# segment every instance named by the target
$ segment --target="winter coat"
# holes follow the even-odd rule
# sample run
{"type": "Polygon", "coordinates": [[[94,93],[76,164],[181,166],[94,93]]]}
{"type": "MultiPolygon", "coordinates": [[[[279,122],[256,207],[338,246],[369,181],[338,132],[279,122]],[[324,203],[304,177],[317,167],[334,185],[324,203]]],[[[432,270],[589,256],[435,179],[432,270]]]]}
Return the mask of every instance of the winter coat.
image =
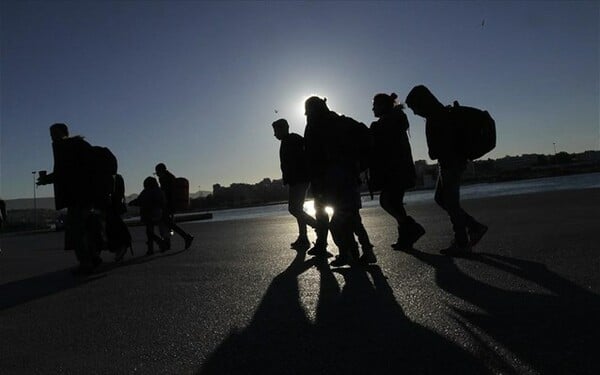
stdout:
{"type": "Polygon", "coordinates": [[[55,141],[52,145],[54,158],[54,164],[53,173],[48,175],[49,181],[53,183],[54,187],[55,203],[56,209],[59,210],[67,207],[91,205],[93,200],[93,196],[92,192],[93,188],[92,180],[93,164],[91,160],[92,154],[92,146],[81,137],[76,136],[55,141]]]}
{"type": "Polygon", "coordinates": [[[429,157],[433,160],[437,159],[441,167],[453,165],[462,165],[466,163],[466,157],[461,155],[458,136],[457,121],[448,107],[445,107],[439,114],[427,118],[426,123],[426,135],[429,157]]]}
{"type": "Polygon", "coordinates": [[[409,126],[408,120],[400,106],[396,106],[390,111],[371,124],[370,129],[372,144],[372,149],[370,157],[369,169],[371,188],[374,192],[388,186],[395,186],[407,189],[415,186],[416,174],[409,141],[407,133],[409,126]]]}
{"type": "Polygon", "coordinates": [[[359,172],[356,157],[353,146],[352,129],[348,127],[348,119],[331,111],[321,118],[308,122],[305,131],[305,143],[307,162],[311,185],[312,193],[320,199],[335,206],[346,206],[350,200],[353,200],[359,180],[358,173],[359,172]]]}
{"type": "Polygon", "coordinates": [[[130,202],[129,205],[140,207],[140,218],[143,223],[157,223],[162,218],[166,205],[166,200],[163,191],[158,187],[151,188],[144,188],[138,197],[130,202]]]}
{"type": "Polygon", "coordinates": [[[280,154],[280,164],[282,173],[283,183],[291,185],[308,182],[309,181],[303,137],[295,133],[291,133],[282,139],[279,152],[280,154]]]}
{"type": "Polygon", "coordinates": [[[159,177],[160,188],[161,188],[163,192],[166,199],[166,208],[169,213],[174,212],[174,196],[175,182],[176,178],[170,171],[166,170],[163,175],[159,177]]]}

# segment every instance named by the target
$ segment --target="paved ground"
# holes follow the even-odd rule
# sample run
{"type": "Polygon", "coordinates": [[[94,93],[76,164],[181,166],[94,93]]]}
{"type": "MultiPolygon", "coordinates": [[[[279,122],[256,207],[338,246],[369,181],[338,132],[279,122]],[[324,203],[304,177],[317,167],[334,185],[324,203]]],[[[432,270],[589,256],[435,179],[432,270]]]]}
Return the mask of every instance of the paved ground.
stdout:
{"type": "MultiPolygon", "coordinates": [[[[84,374],[371,374],[434,373],[475,374],[485,373],[600,374],[597,345],[600,334],[600,189],[470,200],[465,204],[469,212],[492,227],[472,257],[460,260],[439,255],[438,251],[449,242],[451,232],[447,217],[431,203],[410,205],[406,207],[429,231],[411,253],[394,252],[388,247],[396,235],[393,221],[378,208],[364,209],[363,218],[379,258],[379,264],[365,268],[336,270],[288,248],[297,230],[290,216],[214,223],[182,224],[197,237],[191,249],[144,257],[142,228],[133,229],[136,255],[118,265],[103,265],[103,272],[84,280],[73,279],[68,270],[74,265],[73,253],[63,251],[60,232],[0,239],[0,374],[61,373],[84,374]]],[[[174,247],[183,245],[178,238],[174,247]]]]}

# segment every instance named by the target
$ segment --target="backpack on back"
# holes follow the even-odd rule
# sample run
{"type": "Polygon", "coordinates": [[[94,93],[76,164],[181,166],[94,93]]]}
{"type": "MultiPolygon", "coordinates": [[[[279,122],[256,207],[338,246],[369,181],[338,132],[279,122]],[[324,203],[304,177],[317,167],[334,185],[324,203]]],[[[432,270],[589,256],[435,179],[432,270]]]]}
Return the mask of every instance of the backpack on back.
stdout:
{"type": "Polygon", "coordinates": [[[127,212],[127,208],[125,200],[125,193],[124,178],[119,174],[114,175],[114,189],[111,195],[111,202],[113,210],[119,215],[123,214],[127,212]]]}
{"type": "Polygon", "coordinates": [[[458,146],[465,157],[470,160],[478,159],[496,147],[496,132],[495,121],[487,111],[471,107],[461,106],[456,100],[453,106],[449,108],[458,129],[458,146]]]}
{"type": "Polygon", "coordinates": [[[115,156],[107,147],[97,146],[92,146],[92,160],[94,167],[95,173],[106,176],[109,175],[111,176],[117,174],[118,166],[117,158],[115,156]]]}
{"type": "Polygon", "coordinates": [[[174,181],[173,185],[172,196],[172,203],[174,211],[182,211],[188,209],[190,205],[189,188],[189,181],[185,178],[181,177],[177,177],[174,181]]]}
{"type": "Polygon", "coordinates": [[[364,124],[356,120],[342,115],[340,118],[344,125],[344,129],[341,130],[345,133],[347,144],[349,155],[347,155],[357,163],[360,172],[364,171],[368,168],[371,149],[371,141],[369,128],[364,124]]]}
{"type": "Polygon", "coordinates": [[[100,146],[92,146],[91,149],[90,159],[92,171],[92,192],[94,205],[99,208],[106,207],[107,204],[110,204],[109,200],[110,196],[114,192],[115,186],[114,175],[117,175],[117,160],[113,153],[108,148],[100,146]]]}

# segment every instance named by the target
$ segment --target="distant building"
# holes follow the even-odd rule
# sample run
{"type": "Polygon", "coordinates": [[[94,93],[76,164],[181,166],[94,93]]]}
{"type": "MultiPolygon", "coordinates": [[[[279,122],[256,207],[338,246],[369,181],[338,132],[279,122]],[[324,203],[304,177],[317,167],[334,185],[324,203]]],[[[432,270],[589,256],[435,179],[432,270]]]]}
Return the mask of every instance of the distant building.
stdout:
{"type": "Polygon", "coordinates": [[[520,169],[529,168],[536,165],[538,162],[538,155],[534,154],[524,154],[520,156],[506,156],[500,159],[496,159],[495,164],[496,168],[501,171],[515,170],[520,169]]]}

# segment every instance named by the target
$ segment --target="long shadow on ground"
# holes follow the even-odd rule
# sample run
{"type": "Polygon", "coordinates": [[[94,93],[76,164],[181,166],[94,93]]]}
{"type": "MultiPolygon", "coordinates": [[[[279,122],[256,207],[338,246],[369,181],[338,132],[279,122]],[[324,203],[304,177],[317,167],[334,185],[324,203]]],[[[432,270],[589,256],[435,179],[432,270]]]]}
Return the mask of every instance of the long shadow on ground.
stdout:
{"type": "Polygon", "coordinates": [[[550,271],[543,264],[494,254],[474,254],[467,259],[489,266],[491,270],[500,271],[545,289],[544,293],[506,290],[489,285],[473,278],[461,271],[457,266],[453,258],[416,251],[412,251],[412,255],[433,267],[436,272],[436,283],[443,290],[478,307],[482,312],[467,311],[454,307],[456,321],[475,336],[479,336],[483,333],[491,338],[492,342],[486,342],[485,337],[480,337],[484,345],[495,346],[494,342],[499,343],[535,371],[544,374],[554,373],[567,374],[599,374],[600,368],[596,347],[600,334],[600,296],[586,290],[550,271]]]}
{"type": "Polygon", "coordinates": [[[306,261],[304,253],[299,253],[288,268],[274,279],[267,290],[250,324],[241,331],[231,333],[203,364],[198,374],[371,374],[432,373],[479,374],[490,373],[478,360],[449,340],[409,320],[394,298],[392,291],[379,267],[360,268],[339,270],[345,280],[343,290],[326,262],[313,259],[306,261]],[[320,273],[319,298],[314,323],[310,320],[301,305],[297,277],[314,265],[320,273]]]}
{"type": "Polygon", "coordinates": [[[187,250],[180,250],[166,253],[151,257],[141,256],[129,259],[116,263],[103,263],[92,275],[85,277],[79,277],[73,276],[71,272],[74,268],[68,268],[43,274],[20,280],[6,283],[0,286],[0,311],[10,308],[69,289],[79,287],[89,283],[106,277],[108,272],[118,268],[141,264],[164,258],[179,255],[187,250]]]}

